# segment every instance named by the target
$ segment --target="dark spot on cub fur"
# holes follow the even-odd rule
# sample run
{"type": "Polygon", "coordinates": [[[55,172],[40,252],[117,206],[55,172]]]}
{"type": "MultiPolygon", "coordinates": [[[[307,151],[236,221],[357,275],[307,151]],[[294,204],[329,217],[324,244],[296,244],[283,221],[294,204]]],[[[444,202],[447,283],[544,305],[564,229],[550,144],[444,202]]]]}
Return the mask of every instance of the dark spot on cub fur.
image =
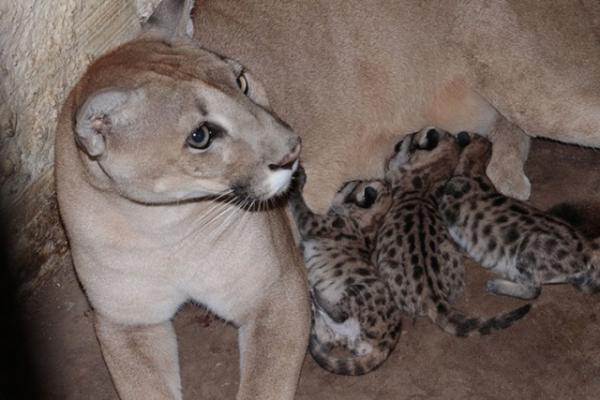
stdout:
{"type": "Polygon", "coordinates": [[[504,215],[502,215],[497,218],[496,218],[495,222],[498,224],[504,223],[508,221],[508,217],[504,215]]]}
{"type": "Polygon", "coordinates": [[[440,265],[437,258],[433,256],[431,258],[431,264],[432,268],[435,273],[439,273],[440,269],[440,265]]]}
{"type": "Polygon", "coordinates": [[[417,254],[413,254],[411,257],[411,263],[416,265],[417,263],[418,265],[419,260],[417,254]]]}
{"type": "Polygon", "coordinates": [[[403,229],[404,233],[405,234],[406,234],[411,230],[414,225],[412,218],[410,219],[407,218],[406,222],[403,229]]]}
{"type": "Polygon", "coordinates": [[[517,230],[515,228],[511,228],[507,233],[505,236],[505,242],[506,244],[510,244],[514,242],[519,238],[519,234],[517,230]]]}
{"type": "Polygon", "coordinates": [[[503,197],[499,197],[493,200],[492,205],[495,207],[497,207],[506,203],[507,199],[506,197],[502,196],[503,197]]]}
{"type": "Polygon", "coordinates": [[[423,286],[421,282],[419,282],[416,287],[416,293],[419,295],[421,295],[423,290],[423,286]]]}
{"type": "Polygon", "coordinates": [[[423,187],[423,183],[422,179],[418,176],[417,176],[413,178],[412,182],[413,186],[417,189],[422,189],[423,187]]]}
{"type": "Polygon", "coordinates": [[[435,226],[432,224],[430,225],[429,226],[429,234],[433,236],[435,236],[437,233],[435,226]]]}
{"type": "Polygon", "coordinates": [[[401,274],[397,274],[394,279],[396,284],[399,286],[401,286],[403,282],[403,278],[401,274]]]}
{"type": "Polygon", "coordinates": [[[527,209],[517,204],[513,204],[508,208],[512,211],[516,213],[523,214],[528,214],[529,212],[527,209]]]}
{"type": "Polygon", "coordinates": [[[340,229],[345,227],[345,223],[343,219],[338,217],[332,222],[332,226],[335,228],[340,229]]]}
{"type": "Polygon", "coordinates": [[[444,217],[449,225],[453,225],[457,222],[458,216],[455,212],[453,212],[449,209],[448,209],[444,211],[444,217]]]}
{"type": "Polygon", "coordinates": [[[545,249],[547,253],[552,253],[558,244],[557,240],[553,238],[549,238],[545,243],[545,249]]]}
{"type": "Polygon", "coordinates": [[[484,181],[485,180],[480,177],[477,177],[476,180],[481,190],[485,192],[490,191],[491,189],[490,185],[484,181]]]}
{"type": "Polygon", "coordinates": [[[413,272],[413,278],[416,280],[420,279],[423,273],[423,268],[420,266],[415,266],[413,272]]]}
{"type": "Polygon", "coordinates": [[[489,236],[490,235],[492,230],[492,226],[489,224],[484,227],[482,232],[485,236],[489,236]]]}

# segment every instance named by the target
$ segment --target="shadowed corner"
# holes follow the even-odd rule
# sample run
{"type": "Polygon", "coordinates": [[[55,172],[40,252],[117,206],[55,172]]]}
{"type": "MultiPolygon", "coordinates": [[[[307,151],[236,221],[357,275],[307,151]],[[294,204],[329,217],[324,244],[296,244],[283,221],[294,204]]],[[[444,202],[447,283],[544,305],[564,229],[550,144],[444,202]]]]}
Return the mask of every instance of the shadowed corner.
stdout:
{"type": "Polygon", "coordinates": [[[27,332],[24,328],[23,314],[24,310],[17,297],[17,286],[15,277],[16,269],[10,256],[8,236],[4,215],[0,211],[0,316],[1,320],[0,337],[0,400],[37,399],[41,398],[38,383],[35,374],[27,338],[27,332]]]}
{"type": "Polygon", "coordinates": [[[548,213],[565,221],[577,229],[585,236],[590,239],[600,237],[600,205],[589,201],[587,202],[559,203],[547,210],[548,213]]]}

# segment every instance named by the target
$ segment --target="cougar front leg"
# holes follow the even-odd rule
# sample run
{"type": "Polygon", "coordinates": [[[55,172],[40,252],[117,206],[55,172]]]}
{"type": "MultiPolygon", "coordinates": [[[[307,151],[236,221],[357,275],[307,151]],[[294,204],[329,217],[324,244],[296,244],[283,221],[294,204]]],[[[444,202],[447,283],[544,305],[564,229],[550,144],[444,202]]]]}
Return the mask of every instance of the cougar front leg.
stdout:
{"type": "Polygon", "coordinates": [[[494,130],[487,136],[493,142],[492,151],[492,156],[487,168],[486,173],[498,191],[507,196],[516,198],[522,200],[527,200],[531,192],[531,184],[524,171],[524,166],[528,155],[530,144],[530,137],[525,134],[521,129],[511,123],[500,115],[494,130]]]}
{"type": "Polygon", "coordinates": [[[107,365],[120,398],[124,400],[135,399],[153,400],[182,399],[176,339],[175,331],[170,320],[160,324],[148,325],[127,325],[116,323],[96,313],[95,318],[95,327],[105,361],[107,365]]]}
{"type": "Polygon", "coordinates": [[[239,392],[237,396],[237,400],[293,400],[301,368],[306,352],[310,327],[310,313],[308,296],[305,284],[300,284],[299,279],[283,278],[269,288],[261,305],[246,320],[240,327],[239,334],[241,373],[239,392]]]}

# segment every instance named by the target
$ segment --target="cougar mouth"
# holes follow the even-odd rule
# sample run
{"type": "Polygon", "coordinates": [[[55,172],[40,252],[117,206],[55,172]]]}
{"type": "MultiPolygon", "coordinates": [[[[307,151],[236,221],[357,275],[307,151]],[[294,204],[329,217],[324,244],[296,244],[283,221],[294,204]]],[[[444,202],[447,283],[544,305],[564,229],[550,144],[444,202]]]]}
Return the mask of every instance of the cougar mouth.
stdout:
{"type": "Polygon", "coordinates": [[[287,193],[291,186],[293,176],[299,165],[299,161],[295,160],[290,168],[281,169],[269,173],[268,177],[264,179],[259,189],[256,189],[250,180],[238,183],[232,186],[232,195],[240,199],[256,203],[269,202],[282,197],[287,193]]]}

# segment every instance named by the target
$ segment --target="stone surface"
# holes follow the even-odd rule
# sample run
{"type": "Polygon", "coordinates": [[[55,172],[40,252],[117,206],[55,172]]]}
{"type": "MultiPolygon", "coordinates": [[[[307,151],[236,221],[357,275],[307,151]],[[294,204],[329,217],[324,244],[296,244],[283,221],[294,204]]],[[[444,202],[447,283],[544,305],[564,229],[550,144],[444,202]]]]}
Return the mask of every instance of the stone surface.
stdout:
{"type": "Polygon", "coordinates": [[[140,29],[139,20],[148,17],[159,0],[69,0],[55,1],[22,0],[16,1],[2,0],[0,7],[0,209],[6,216],[10,231],[10,247],[16,260],[15,269],[28,287],[35,286],[47,272],[64,261],[59,255],[65,244],[56,213],[52,176],[54,133],[59,112],[64,99],[91,61],[103,53],[136,36],[140,29]]]}

